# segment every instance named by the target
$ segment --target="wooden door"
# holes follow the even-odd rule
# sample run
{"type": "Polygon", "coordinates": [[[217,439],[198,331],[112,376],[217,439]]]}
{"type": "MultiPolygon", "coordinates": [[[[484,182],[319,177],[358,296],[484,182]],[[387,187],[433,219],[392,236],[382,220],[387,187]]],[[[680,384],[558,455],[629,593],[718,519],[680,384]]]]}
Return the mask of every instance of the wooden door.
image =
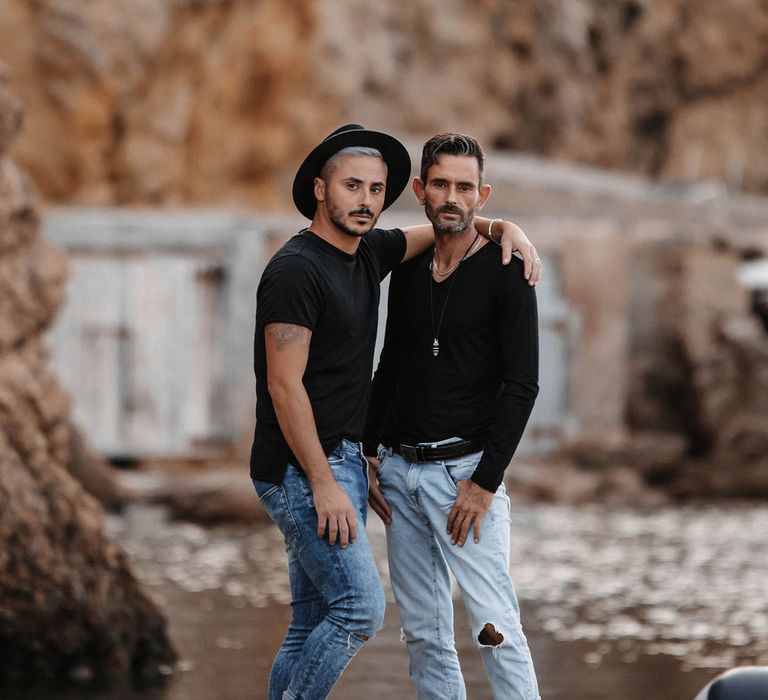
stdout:
{"type": "Polygon", "coordinates": [[[220,393],[224,384],[215,376],[215,357],[224,340],[216,334],[223,308],[223,275],[210,273],[221,269],[218,261],[203,253],[141,252],[72,252],[68,299],[51,334],[54,369],[73,397],[75,420],[96,450],[113,457],[194,456],[202,446],[222,438],[222,416],[213,416],[212,405],[222,405],[220,393]]]}

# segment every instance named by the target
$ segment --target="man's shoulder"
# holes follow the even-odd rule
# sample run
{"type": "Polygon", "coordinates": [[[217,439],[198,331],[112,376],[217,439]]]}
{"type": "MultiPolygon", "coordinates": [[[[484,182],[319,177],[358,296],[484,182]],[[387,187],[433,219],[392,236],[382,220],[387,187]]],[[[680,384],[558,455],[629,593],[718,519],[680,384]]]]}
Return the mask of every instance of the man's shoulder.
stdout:
{"type": "Polygon", "coordinates": [[[317,256],[317,250],[311,244],[311,237],[300,233],[291,238],[274,254],[265,267],[265,274],[285,272],[295,269],[306,269],[314,266],[314,262],[317,256]]]}
{"type": "Polygon", "coordinates": [[[526,294],[533,290],[524,276],[524,261],[514,253],[509,263],[505,265],[502,262],[500,248],[495,245],[488,244],[479,252],[480,264],[472,267],[474,279],[473,286],[485,288],[488,293],[499,293],[508,299],[510,294],[515,295],[526,294]]]}
{"type": "Polygon", "coordinates": [[[374,228],[362,237],[361,241],[361,245],[366,246],[375,250],[389,246],[405,245],[405,235],[401,228],[388,229],[374,228]]]}
{"type": "Polygon", "coordinates": [[[483,253],[484,264],[486,271],[491,270],[495,271],[497,278],[521,281],[525,282],[524,275],[524,262],[518,253],[513,253],[510,262],[505,265],[502,260],[499,246],[488,243],[484,248],[483,253]]]}
{"type": "Polygon", "coordinates": [[[373,228],[362,238],[365,240],[372,236],[377,237],[397,237],[404,236],[403,230],[400,228],[385,229],[381,228],[373,228]]]}

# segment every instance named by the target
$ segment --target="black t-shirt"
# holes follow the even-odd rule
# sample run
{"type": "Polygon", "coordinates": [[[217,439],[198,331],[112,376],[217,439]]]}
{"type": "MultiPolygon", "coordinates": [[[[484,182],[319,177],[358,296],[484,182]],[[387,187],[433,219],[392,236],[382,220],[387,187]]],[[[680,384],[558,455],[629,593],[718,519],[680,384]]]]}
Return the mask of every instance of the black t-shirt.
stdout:
{"type": "Polygon", "coordinates": [[[327,455],[342,438],[361,441],[368,401],[377,326],[380,282],[404,256],[406,244],[403,231],[374,229],[363,237],[355,254],[347,254],[310,231],[306,230],[293,237],[278,251],[265,268],[258,288],[254,353],[257,394],[256,423],[251,459],[251,477],[280,484],[289,461],[300,468],[281,431],[268,390],[264,326],[270,323],[289,323],[308,327],[312,332],[307,365],[303,380],[313,411],[319,439],[327,455]]]}
{"type": "Polygon", "coordinates": [[[538,343],[536,293],[523,277],[523,263],[514,256],[508,267],[502,265],[497,246],[487,245],[461,264],[453,274],[440,283],[434,282],[429,267],[432,250],[398,267],[391,277],[385,343],[374,380],[364,442],[365,454],[375,454],[376,445],[413,444],[457,437],[483,442],[486,448],[472,480],[491,492],[496,490],[520,440],[538,392],[538,343]],[[432,354],[432,342],[442,314],[438,337],[440,349],[437,357],[432,354]],[[433,300],[430,305],[430,284],[433,300]]]}

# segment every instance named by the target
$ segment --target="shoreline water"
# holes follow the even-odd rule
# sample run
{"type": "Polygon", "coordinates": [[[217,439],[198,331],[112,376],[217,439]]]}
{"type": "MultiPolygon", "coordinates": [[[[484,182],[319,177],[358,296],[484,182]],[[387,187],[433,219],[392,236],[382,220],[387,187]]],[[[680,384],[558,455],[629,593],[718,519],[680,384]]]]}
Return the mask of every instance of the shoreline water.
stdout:
{"type": "MultiPolygon", "coordinates": [[[[514,504],[512,521],[513,573],[544,699],[549,700],[690,700],[706,682],[726,668],[747,663],[768,664],[768,616],[764,611],[763,583],[768,577],[768,559],[762,544],[768,536],[768,507],[752,505],[667,507],[647,509],[514,504]]],[[[170,632],[182,658],[166,687],[137,692],[126,688],[91,690],[84,686],[52,689],[9,689],[2,697],[14,700],[242,700],[263,697],[268,671],[290,615],[284,550],[280,535],[271,525],[202,527],[191,523],[168,521],[165,508],[132,504],[122,516],[109,516],[109,528],[132,558],[135,571],[170,619],[170,632]]],[[[373,516],[367,526],[390,601],[383,630],[357,654],[331,698],[415,698],[407,675],[407,653],[399,638],[399,621],[388,586],[383,526],[373,516]]],[[[491,698],[461,603],[457,605],[457,641],[470,697],[476,700],[491,698]]]]}

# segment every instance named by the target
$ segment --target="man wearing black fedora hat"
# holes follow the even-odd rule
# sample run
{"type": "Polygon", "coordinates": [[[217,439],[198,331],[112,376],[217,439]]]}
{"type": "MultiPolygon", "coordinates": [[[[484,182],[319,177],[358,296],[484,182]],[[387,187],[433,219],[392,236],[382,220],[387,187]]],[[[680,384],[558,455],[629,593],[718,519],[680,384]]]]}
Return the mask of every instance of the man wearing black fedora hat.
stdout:
{"type": "MultiPolygon", "coordinates": [[[[404,146],[390,135],[350,124],[334,131],[308,155],[297,172],[293,186],[294,204],[313,223],[284,245],[266,266],[258,289],[254,361],[257,383],[257,418],[251,458],[251,476],[259,498],[285,537],[292,595],[292,620],[272,668],[269,684],[269,700],[325,698],[355,653],[381,627],[386,602],[364,527],[367,510],[367,464],[360,445],[365,420],[376,335],[380,282],[397,264],[427,249],[434,239],[431,225],[389,230],[374,229],[379,214],[396,200],[410,178],[410,159],[404,146]]],[[[532,285],[540,274],[534,248],[517,226],[502,223],[503,254],[508,260],[514,247],[527,258],[526,271],[532,285]]],[[[477,220],[478,229],[489,238],[492,221],[477,220]]]]}

